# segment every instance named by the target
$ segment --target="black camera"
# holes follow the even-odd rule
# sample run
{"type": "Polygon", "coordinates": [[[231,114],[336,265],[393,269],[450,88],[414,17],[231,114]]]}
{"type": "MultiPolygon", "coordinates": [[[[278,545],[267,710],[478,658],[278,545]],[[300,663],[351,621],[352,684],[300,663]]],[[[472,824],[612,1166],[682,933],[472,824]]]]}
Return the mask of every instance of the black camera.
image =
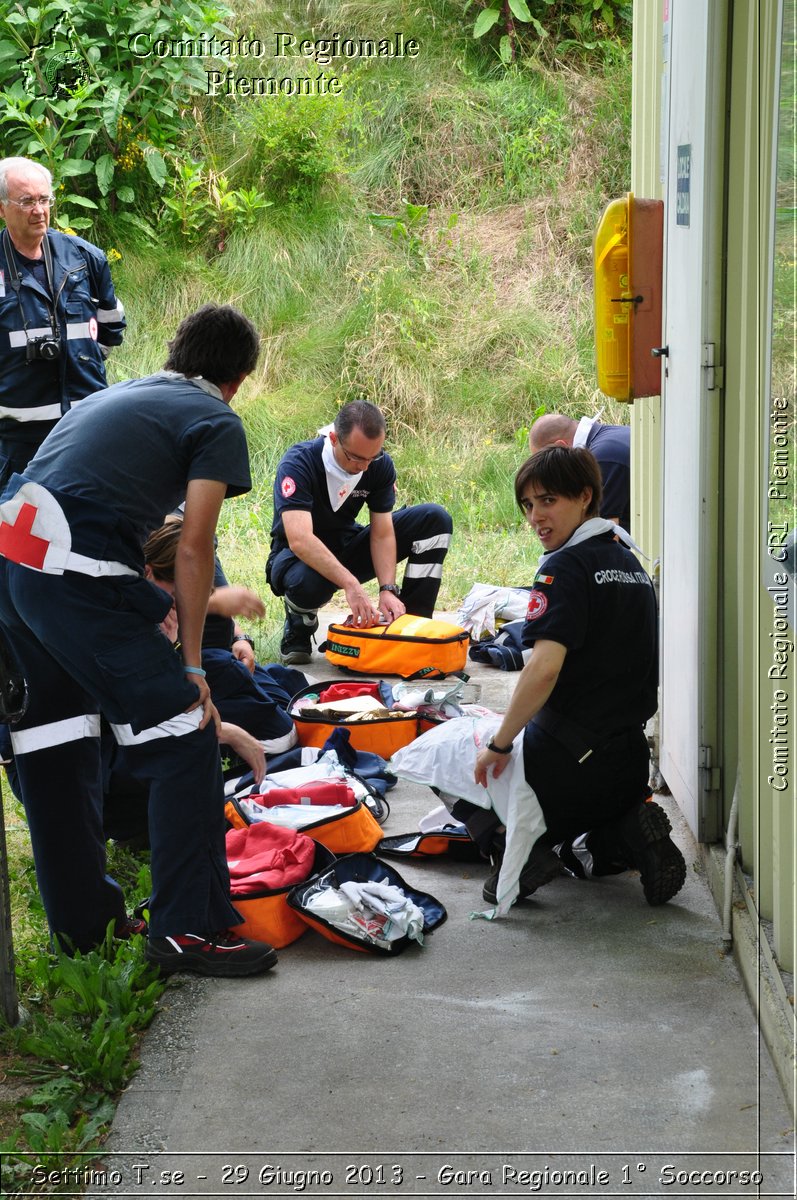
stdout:
{"type": "Polygon", "coordinates": [[[36,337],[28,339],[26,343],[26,362],[43,361],[52,362],[60,358],[61,348],[61,339],[48,334],[36,337]]]}

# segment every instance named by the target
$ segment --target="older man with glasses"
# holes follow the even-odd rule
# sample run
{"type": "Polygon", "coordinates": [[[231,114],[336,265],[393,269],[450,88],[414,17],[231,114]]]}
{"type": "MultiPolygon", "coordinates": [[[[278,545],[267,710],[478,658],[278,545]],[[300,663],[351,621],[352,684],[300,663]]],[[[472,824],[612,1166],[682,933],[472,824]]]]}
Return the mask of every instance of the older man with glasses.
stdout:
{"type": "Polygon", "coordinates": [[[112,347],[121,344],[125,327],[124,311],[114,292],[108,262],[103,251],[81,238],[49,229],[54,198],[50,171],[25,157],[0,159],[0,213],[6,224],[0,235],[0,491],[15,472],[21,472],[62,415],[84,397],[107,386],[104,360],[112,347]]]}
{"type": "Polygon", "coordinates": [[[312,635],[318,627],[317,611],[342,589],[354,623],[364,627],[394,620],[405,613],[432,617],[452,530],[452,518],[441,506],[431,503],[394,510],[396,471],[384,447],[386,428],[382,412],[366,400],[356,400],[340,408],[333,425],[314,439],[293,445],[279,462],[274,487],[274,516],[266,575],[273,592],[284,599],[286,617],[280,652],[282,663],[299,666],[312,660],[312,635]],[[378,599],[371,599],[362,584],[375,579],[378,583],[378,599]],[[397,584],[397,563],[407,559],[401,588],[397,584]],[[369,523],[363,526],[356,520],[364,505],[368,507],[369,523]]]}

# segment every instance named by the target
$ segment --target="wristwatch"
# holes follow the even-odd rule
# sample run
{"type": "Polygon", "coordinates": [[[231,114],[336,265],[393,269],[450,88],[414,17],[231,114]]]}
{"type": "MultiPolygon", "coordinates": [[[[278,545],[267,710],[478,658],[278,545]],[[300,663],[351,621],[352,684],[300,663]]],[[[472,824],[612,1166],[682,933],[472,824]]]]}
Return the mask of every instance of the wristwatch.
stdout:
{"type": "Polygon", "coordinates": [[[486,748],[492,752],[502,755],[507,755],[511,754],[513,747],[511,743],[508,747],[499,747],[494,741],[490,740],[487,744],[486,748]]]}
{"type": "Polygon", "coordinates": [[[388,592],[393,594],[398,597],[400,594],[400,589],[394,584],[387,583],[379,585],[379,592],[388,592]]]}
{"type": "Polygon", "coordinates": [[[253,651],[255,650],[255,644],[253,638],[249,635],[244,633],[240,633],[235,635],[233,639],[233,643],[239,641],[243,640],[249,644],[253,651]]]}

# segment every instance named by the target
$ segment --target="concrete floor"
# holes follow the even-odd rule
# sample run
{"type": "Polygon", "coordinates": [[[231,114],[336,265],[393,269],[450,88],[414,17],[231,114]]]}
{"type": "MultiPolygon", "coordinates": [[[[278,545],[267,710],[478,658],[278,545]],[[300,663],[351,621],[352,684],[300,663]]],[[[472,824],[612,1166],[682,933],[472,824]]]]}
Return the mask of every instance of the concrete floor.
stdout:
{"type": "MultiPolygon", "coordinates": [[[[690,833],[671,801],[664,800],[688,864],[687,885],[667,907],[650,909],[634,872],[590,884],[562,877],[498,922],[473,921],[487,869],[440,858],[393,863],[412,884],[443,900],[449,919],[419,947],[391,960],[367,956],[333,945],[312,931],[282,951],[277,968],[263,977],[235,982],[181,977],[170,986],[142,1046],[140,1070],[121,1099],[102,1166],[109,1176],[88,1186],[87,1196],[260,1196],[495,1195],[608,1196],[795,1195],[795,1141],[792,1120],[732,957],[723,953],[720,925],[690,833]]],[[[438,801],[427,788],[401,783],[391,793],[386,834],[409,832],[438,801]]],[[[470,664],[485,703],[501,711],[517,677],[470,664]]],[[[323,679],[338,674],[320,658],[306,670],[323,679]]]]}

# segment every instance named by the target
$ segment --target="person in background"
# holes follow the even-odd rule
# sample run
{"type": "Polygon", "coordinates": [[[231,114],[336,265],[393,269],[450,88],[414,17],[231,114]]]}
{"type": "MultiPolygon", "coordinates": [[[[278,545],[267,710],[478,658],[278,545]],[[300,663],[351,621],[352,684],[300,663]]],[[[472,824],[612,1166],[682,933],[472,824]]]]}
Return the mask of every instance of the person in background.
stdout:
{"type": "Polygon", "coordinates": [[[292,445],[278,465],[274,487],[274,516],[266,577],[275,595],[283,597],[286,617],[280,651],[281,661],[288,666],[311,661],[312,635],[318,627],[317,610],[342,588],[354,624],[365,627],[396,619],[406,613],[432,618],[453,526],[449,513],[439,505],[429,503],[395,510],[396,471],[384,448],[386,428],[382,411],[366,400],[356,400],[340,408],[333,426],[313,440],[292,445]],[[376,578],[380,592],[375,605],[362,585],[376,578]],[[407,560],[401,587],[397,585],[397,564],[407,560]],[[362,526],[356,519],[365,504],[370,522],[362,526]]]}
{"type": "Polygon", "coordinates": [[[84,397],[106,386],[105,358],[122,340],[126,324],[122,305],[115,294],[107,258],[99,248],[79,237],[61,233],[48,228],[54,200],[51,172],[27,158],[0,159],[0,213],[6,224],[0,235],[0,491],[15,471],[22,471],[61,416],[84,397]]]}
{"type": "Polygon", "coordinates": [[[554,445],[586,448],[593,454],[600,468],[602,483],[601,517],[611,520],[630,532],[630,426],[601,424],[597,419],[584,417],[579,421],[560,414],[545,414],[537,419],[531,427],[529,438],[530,451],[534,453],[548,446],[554,445]]]}

